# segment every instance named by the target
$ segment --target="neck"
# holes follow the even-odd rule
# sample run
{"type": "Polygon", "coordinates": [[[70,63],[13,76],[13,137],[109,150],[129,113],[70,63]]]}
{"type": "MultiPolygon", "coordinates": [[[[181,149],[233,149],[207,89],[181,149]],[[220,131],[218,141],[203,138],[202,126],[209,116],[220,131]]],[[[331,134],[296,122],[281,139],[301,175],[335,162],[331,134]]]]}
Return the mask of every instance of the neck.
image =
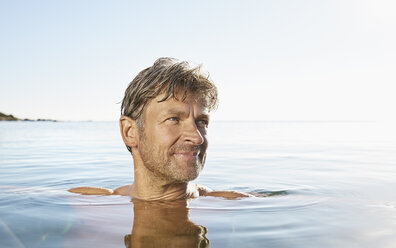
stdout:
{"type": "Polygon", "coordinates": [[[197,190],[194,190],[194,184],[189,182],[176,182],[162,178],[156,175],[152,172],[146,168],[141,160],[138,156],[134,156],[134,181],[133,188],[131,192],[131,196],[136,199],[152,201],[153,200],[175,200],[180,199],[195,198],[199,195],[197,190]]]}

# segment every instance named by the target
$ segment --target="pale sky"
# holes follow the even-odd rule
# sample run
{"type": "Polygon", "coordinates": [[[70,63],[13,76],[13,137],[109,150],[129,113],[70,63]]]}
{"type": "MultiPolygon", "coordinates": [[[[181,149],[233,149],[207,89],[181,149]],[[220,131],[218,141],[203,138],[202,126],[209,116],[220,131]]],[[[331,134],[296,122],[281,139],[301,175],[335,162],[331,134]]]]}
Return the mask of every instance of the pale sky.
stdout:
{"type": "Polygon", "coordinates": [[[333,1],[303,0],[212,1],[101,1],[97,0],[41,1],[12,1],[0,0],[0,112],[23,118],[48,118],[62,120],[117,120],[120,114],[120,102],[128,84],[139,71],[149,66],[159,57],[168,56],[203,64],[219,88],[220,105],[213,117],[218,120],[395,120],[396,48],[396,2],[392,0],[337,0],[333,1]]]}

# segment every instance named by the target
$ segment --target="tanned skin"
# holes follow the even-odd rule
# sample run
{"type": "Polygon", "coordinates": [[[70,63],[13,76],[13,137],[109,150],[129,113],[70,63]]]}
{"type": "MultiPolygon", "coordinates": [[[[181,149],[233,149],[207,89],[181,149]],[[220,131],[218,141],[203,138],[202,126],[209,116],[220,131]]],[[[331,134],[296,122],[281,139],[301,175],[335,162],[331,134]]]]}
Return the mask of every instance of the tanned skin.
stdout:
{"type": "Polygon", "coordinates": [[[143,128],[139,127],[137,122],[126,116],[120,117],[120,127],[121,135],[125,144],[132,148],[132,153],[134,164],[134,183],[122,186],[113,190],[104,188],[88,187],[81,187],[70,189],[69,192],[91,195],[118,195],[129,196],[135,199],[150,201],[157,200],[172,200],[194,198],[201,196],[212,196],[228,198],[248,197],[253,195],[232,191],[214,191],[204,186],[189,182],[197,178],[204,166],[208,144],[207,130],[209,123],[209,114],[201,99],[193,94],[188,94],[186,98],[182,101],[171,97],[164,101],[158,101],[165,96],[161,94],[149,102],[143,113],[144,123],[143,128]]]}

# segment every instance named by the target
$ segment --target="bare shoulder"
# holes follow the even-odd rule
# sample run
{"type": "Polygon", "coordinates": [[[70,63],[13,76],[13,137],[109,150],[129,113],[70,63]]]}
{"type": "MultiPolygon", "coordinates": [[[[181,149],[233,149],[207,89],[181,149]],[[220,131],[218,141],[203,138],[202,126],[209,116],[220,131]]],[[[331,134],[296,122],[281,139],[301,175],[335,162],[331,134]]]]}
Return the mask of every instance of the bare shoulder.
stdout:
{"type": "Polygon", "coordinates": [[[134,184],[128,184],[130,185],[126,185],[116,188],[113,193],[113,194],[118,195],[126,196],[130,196],[132,195],[133,185],[134,184]]]}
{"type": "Polygon", "coordinates": [[[254,197],[253,195],[246,193],[239,192],[235,191],[214,191],[211,189],[205,186],[196,184],[198,185],[197,186],[199,193],[200,196],[208,196],[221,197],[229,199],[232,199],[242,197],[254,197]]]}
{"type": "Polygon", "coordinates": [[[69,192],[81,194],[86,195],[111,195],[115,192],[113,190],[105,188],[95,187],[91,187],[85,186],[83,187],[78,187],[72,188],[68,190],[69,192]]]}
{"type": "Polygon", "coordinates": [[[254,197],[253,195],[246,193],[235,191],[211,191],[206,194],[206,196],[222,197],[224,198],[231,199],[243,197],[254,197]]]}
{"type": "Polygon", "coordinates": [[[133,184],[129,184],[131,185],[126,185],[119,187],[114,190],[105,188],[97,187],[88,187],[90,186],[78,187],[72,188],[68,190],[69,192],[74,193],[85,195],[115,195],[130,196],[133,188],[133,184]]]}

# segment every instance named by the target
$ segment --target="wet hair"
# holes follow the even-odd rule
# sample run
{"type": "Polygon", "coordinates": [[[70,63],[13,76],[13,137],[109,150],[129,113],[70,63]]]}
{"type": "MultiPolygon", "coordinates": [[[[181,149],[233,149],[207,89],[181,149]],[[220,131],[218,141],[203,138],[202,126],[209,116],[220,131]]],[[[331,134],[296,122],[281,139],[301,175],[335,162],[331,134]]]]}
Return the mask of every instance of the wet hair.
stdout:
{"type": "Polygon", "coordinates": [[[121,115],[127,116],[136,121],[141,130],[144,122],[142,117],[146,106],[149,102],[160,94],[165,93],[164,97],[157,102],[162,102],[171,97],[177,100],[184,101],[189,93],[197,97],[206,108],[210,111],[214,110],[217,106],[218,98],[217,88],[209,78],[209,74],[205,73],[201,70],[201,66],[192,66],[190,63],[172,58],[164,57],[156,60],[152,66],[145,69],[138,74],[132,81],[126,89],[121,108],[121,115]],[[182,91],[182,98],[178,99],[182,91]]]}

